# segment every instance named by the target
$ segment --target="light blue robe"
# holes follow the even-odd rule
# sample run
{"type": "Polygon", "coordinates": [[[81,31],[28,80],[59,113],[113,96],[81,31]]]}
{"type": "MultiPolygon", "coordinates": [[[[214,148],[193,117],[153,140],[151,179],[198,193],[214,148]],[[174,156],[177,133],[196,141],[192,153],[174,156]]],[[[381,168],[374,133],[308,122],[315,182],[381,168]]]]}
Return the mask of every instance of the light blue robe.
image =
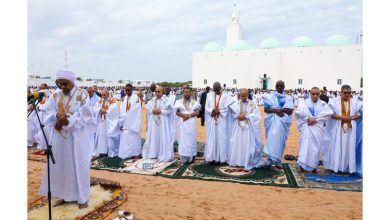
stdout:
{"type": "Polygon", "coordinates": [[[299,145],[299,153],[298,162],[299,166],[305,170],[310,172],[317,168],[320,154],[321,145],[325,128],[324,125],[327,120],[333,115],[333,111],[324,101],[319,100],[315,104],[310,97],[300,103],[295,113],[296,113],[297,125],[300,132],[299,145]],[[313,125],[308,125],[307,119],[311,117],[316,119],[317,123],[313,125]]]}
{"type": "MultiPolygon", "coordinates": [[[[284,114],[283,118],[273,113],[267,113],[264,120],[266,135],[266,143],[264,148],[264,152],[267,156],[268,160],[268,164],[275,162],[276,164],[280,164],[281,160],[289,133],[290,127],[292,123],[292,114],[290,115],[284,114]]],[[[286,108],[290,109],[294,109],[294,105],[292,97],[284,93],[279,95],[284,98],[284,102],[282,106],[280,106],[277,96],[278,92],[274,92],[269,94],[264,97],[264,104],[265,108],[276,109],[286,108]]]]}
{"type": "Polygon", "coordinates": [[[359,112],[362,117],[358,120],[356,122],[356,172],[358,176],[363,177],[363,171],[362,164],[363,160],[362,155],[363,133],[363,112],[362,108],[359,112]]]}

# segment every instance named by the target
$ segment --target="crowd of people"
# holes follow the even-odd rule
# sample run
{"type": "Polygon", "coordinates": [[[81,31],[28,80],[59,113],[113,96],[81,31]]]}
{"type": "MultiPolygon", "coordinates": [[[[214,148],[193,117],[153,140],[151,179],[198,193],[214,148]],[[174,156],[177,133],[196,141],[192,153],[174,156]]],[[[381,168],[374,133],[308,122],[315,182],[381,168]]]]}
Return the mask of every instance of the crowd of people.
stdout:
{"type": "MultiPolygon", "coordinates": [[[[165,88],[153,84],[148,88],[135,88],[129,83],[123,88],[101,88],[95,86],[83,89],[76,86],[74,73],[67,71],[58,71],[56,78],[57,87],[51,88],[44,84],[40,85],[35,92],[28,88],[28,96],[29,100],[28,111],[33,111],[33,102],[37,100],[37,108],[39,116],[44,125],[43,129],[51,145],[57,162],[51,166],[54,185],[52,192],[53,196],[61,198],[63,203],[70,201],[78,201],[80,208],[86,207],[89,193],[89,170],[91,157],[110,157],[155,159],[160,162],[172,161],[174,157],[174,142],[178,143],[178,151],[181,163],[192,163],[197,153],[197,118],[201,118],[201,125],[206,127],[206,140],[204,152],[204,160],[210,164],[226,163],[231,166],[240,166],[247,170],[260,167],[271,169],[282,169],[282,159],[293,118],[294,111],[300,136],[299,141],[298,166],[305,172],[315,172],[321,158],[325,168],[335,172],[357,173],[361,176],[362,120],[362,108],[363,96],[362,92],[353,92],[350,86],[344,84],[339,91],[328,91],[314,87],[309,90],[300,89],[286,90],[284,81],[276,81],[275,90],[238,88],[230,89],[222,88],[220,82],[215,82],[212,88],[191,88],[187,85],[180,88],[165,88]],[[261,137],[261,117],[259,105],[264,107],[265,141],[261,137]],[[144,145],[141,144],[141,124],[146,120],[147,131],[144,145]],[[146,119],[142,119],[142,107],[146,108],[146,119]],[[40,93],[44,98],[36,100],[40,93]]],[[[35,113],[30,113],[28,117],[28,147],[35,146],[44,151],[47,147],[35,113]]],[[[44,196],[47,191],[46,172],[42,182],[41,192],[44,196]]]]}

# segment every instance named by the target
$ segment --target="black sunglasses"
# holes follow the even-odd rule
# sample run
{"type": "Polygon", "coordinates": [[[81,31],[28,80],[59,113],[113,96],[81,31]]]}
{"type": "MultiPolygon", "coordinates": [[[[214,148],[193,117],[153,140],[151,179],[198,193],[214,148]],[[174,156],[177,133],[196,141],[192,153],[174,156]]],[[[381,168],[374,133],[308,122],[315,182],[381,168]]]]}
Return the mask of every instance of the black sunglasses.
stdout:
{"type": "Polygon", "coordinates": [[[343,94],[351,94],[351,92],[343,92],[343,94]]]}

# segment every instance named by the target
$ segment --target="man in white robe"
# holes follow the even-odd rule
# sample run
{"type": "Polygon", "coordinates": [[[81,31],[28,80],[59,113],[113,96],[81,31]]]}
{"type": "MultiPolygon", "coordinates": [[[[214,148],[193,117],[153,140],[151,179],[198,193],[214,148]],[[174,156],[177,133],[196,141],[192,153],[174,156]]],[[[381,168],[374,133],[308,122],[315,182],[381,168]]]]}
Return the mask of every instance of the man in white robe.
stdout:
{"type": "MultiPolygon", "coordinates": [[[[27,105],[27,110],[28,114],[27,121],[27,146],[30,147],[36,147],[39,142],[38,133],[39,125],[37,122],[38,120],[35,112],[34,107],[32,103],[31,103],[27,105]]],[[[35,98],[37,98],[39,94],[37,92],[35,96],[31,91],[29,91],[31,98],[37,99],[35,98]]]]}
{"type": "Polygon", "coordinates": [[[292,121],[292,114],[294,107],[293,102],[293,98],[285,93],[284,89],[285,85],[283,81],[279,80],[276,84],[276,91],[264,97],[264,110],[266,114],[264,123],[265,125],[265,129],[266,143],[264,148],[264,152],[267,156],[267,164],[270,165],[275,164],[276,169],[282,169],[281,163],[281,159],[283,155],[290,128],[292,121]]]}
{"type": "Polygon", "coordinates": [[[142,102],[142,97],[135,93],[131,84],[127,84],[125,87],[125,91],[126,95],[122,101],[122,104],[120,109],[119,124],[121,132],[119,148],[119,157],[123,159],[135,157],[139,158],[141,154],[141,134],[142,114],[142,110],[141,106],[142,102]]]}
{"type": "Polygon", "coordinates": [[[98,156],[106,156],[113,157],[118,156],[119,151],[120,131],[118,123],[119,119],[119,107],[115,97],[110,97],[108,92],[105,88],[101,93],[102,97],[94,111],[97,116],[97,120],[98,128],[96,134],[96,147],[98,156]]]}
{"type": "MultiPolygon", "coordinates": [[[[150,89],[146,91],[144,95],[144,100],[146,106],[147,104],[147,103],[155,97],[155,92],[156,86],[155,84],[151,84],[150,87],[150,89]]],[[[146,130],[148,129],[149,119],[152,114],[151,115],[148,111],[146,114],[146,130]]]]}
{"type": "Polygon", "coordinates": [[[100,97],[96,94],[95,88],[92,86],[88,88],[87,91],[89,95],[90,99],[90,106],[95,107],[96,104],[100,101],[100,97]]]}
{"type": "Polygon", "coordinates": [[[227,162],[229,150],[231,130],[229,124],[232,120],[230,111],[231,111],[230,107],[234,102],[233,98],[225,92],[221,92],[221,85],[218,81],[213,84],[213,90],[215,91],[207,94],[205,110],[206,126],[206,140],[204,156],[206,162],[224,163],[227,162]]]}
{"type": "MultiPolygon", "coordinates": [[[[50,117],[45,121],[45,125],[54,124],[53,132],[51,138],[52,149],[56,163],[54,164],[50,161],[51,187],[52,196],[62,199],[57,205],[67,202],[77,201],[80,209],[88,206],[88,201],[90,190],[90,165],[93,147],[88,140],[93,134],[96,124],[89,103],[89,98],[86,91],[78,88],[74,85],[75,78],[74,73],[67,71],[58,71],[56,77],[56,84],[61,89],[53,94],[48,101],[46,110],[52,113],[50,117]]],[[[47,168],[45,171],[40,190],[40,195],[47,195],[47,168]]]]}
{"type": "MultiPolygon", "coordinates": [[[[90,100],[89,105],[90,103],[91,109],[92,109],[94,114],[94,118],[97,118],[99,113],[98,107],[100,99],[101,99],[97,94],[97,90],[95,86],[92,86],[87,89],[87,90],[90,100]]],[[[90,140],[94,147],[94,151],[93,156],[97,156],[97,143],[96,145],[97,140],[96,135],[97,137],[97,130],[95,130],[94,133],[93,138],[90,140]]]]}
{"type": "Polygon", "coordinates": [[[200,104],[196,100],[191,98],[191,90],[189,87],[185,87],[183,93],[184,91],[184,98],[176,101],[175,104],[176,114],[178,117],[178,124],[177,128],[178,140],[178,152],[180,156],[181,163],[189,162],[193,162],[194,157],[197,155],[197,126],[196,119],[199,113],[200,109],[200,104]]]}
{"type": "MultiPolygon", "coordinates": [[[[39,93],[41,93],[45,94],[43,98],[37,106],[37,110],[41,121],[42,123],[47,120],[47,116],[49,118],[51,113],[46,111],[46,104],[48,99],[50,98],[51,94],[48,88],[47,84],[41,84],[39,88],[40,88],[39,93]]],[[[36,121],[36,125],[38,129],[37,133],[38,135],[39,142],[37,146],[38,149],[46,149],[47,146],[46,143],[42,130],[40,127],[38,119],[36,121]]],[[[49,124],[48,125],[44,125],[43,129],[47,140],[49,144],[50,142],[50,137],[53,129],[53,125],[49,124]]]]}
{"type": "Polygon", "coordinates": [[[173,150],[173,146],[170,128],[171,130],[171,121],[169,117],[172,112],[173,108],[170,103],[161,86],[157,86],[155,92],[155,97],[150,100],[146,105],[146,109],[150,115],[148,122],[148,128],[145,141],[142,152],[143,159],[156,159],[160,162],[167,162],[173,160],[174,154],[173,150]]]}
{"type": "Polygon", "coordinates": [[[165,90],[165,95],[169,101],[169,102],[173,109],[172,109],[171,113],[168,117],[170,118],[170,123],[171,127],[170,132],[171,130],[171,138],[172,146],[174,142],[177,141],[177,135],[178,118],[175,113],[176,113],[175,104],[176,98],[176,94],[174,94],[170,87],[165,87],[164,92],[165,90]]]}
{"type": "Polygon", "coordinates": [[[248,89],[240,89],[240,99],[232,105],[234,122],[232,133],[230,140],[230,147],[228,161],[229,166],[243,166],[247,170],[258,167],[265,164],[262,158],[261,146],[262,147],[260,127],[260,121],[261,117],[260,112],[256,103],[248,99],[248,89]]]}
{"type": "Polygon", "coordinates": [[[331,126],[331,138],[326,160],[325,167],[335,172],[343,172],[356,173],[356,132],[357,126],[356,122],[361,117],[359,113],[362,107],[362,103],[356,99],[351,99],[351,88],[348,84],[341,87],[341,96],[335,98],[329,101],[330,106],[334,112],[332,119],[327,126],[331,126]]]}
{"type": "Polygon", "coordinates": [[[298,161],[298,165],[304,170],[310,172],[315,171],[318,165],[322,140],[325,128],[324,125],[329,118],[333,115],[332,109],[323,101],[319,99],[320,91],[318,87],[313,87],[310,91],[310,97],[304,101],[300,102],[300,103],[296,111],[297,125],[300,132],[299,147],[298,161]]]}

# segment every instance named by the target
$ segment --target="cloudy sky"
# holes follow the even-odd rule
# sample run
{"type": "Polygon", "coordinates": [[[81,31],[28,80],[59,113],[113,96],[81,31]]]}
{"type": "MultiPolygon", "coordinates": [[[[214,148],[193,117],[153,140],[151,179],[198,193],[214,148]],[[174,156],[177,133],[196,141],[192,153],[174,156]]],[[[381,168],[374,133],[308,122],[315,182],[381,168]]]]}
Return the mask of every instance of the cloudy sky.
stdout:
{"type": "MultiPolygon", "coordinates": [[[[192,53],[202,50],[203,46],[211,40],[226,45],[226,27],[233,10],[234,0],[108,0],[36,0],[28,2],[28,72],[45,76],[54,76],[55,71],[64,67],[64,51],[68,51],[68,67],[82,78],[102,78],[115,81],[121,79],[141,79],[157,81],[184,81],[191,80],[192,62],[192,53]]],[[[242,39],[247,41],[256,49],[262,40],[268,37],[275,37],[285,46],[289,46],[291,41],[297,36],[304,35],[311,37],[317,45],[322,45],[331,34],[343,34],[349,37],[355,42],[357,34],[362,32],[362,0],[242,0],[237,2],[240,17],[242,39]]]]}

